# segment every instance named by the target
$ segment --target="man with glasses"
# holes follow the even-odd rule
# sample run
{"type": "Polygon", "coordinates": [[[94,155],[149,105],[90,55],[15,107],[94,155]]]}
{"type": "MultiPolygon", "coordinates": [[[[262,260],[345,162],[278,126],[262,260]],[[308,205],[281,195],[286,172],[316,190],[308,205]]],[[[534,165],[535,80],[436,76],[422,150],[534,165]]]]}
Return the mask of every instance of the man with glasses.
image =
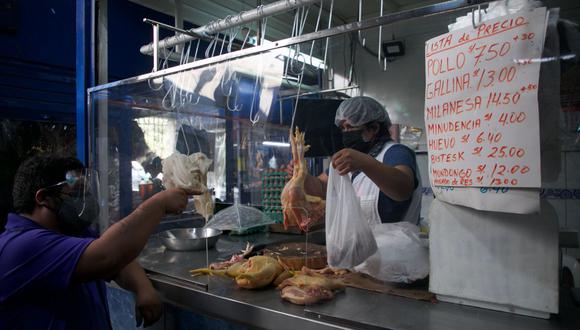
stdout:
{"type": "Polygon", "coordinates": [[[161,316],[161,301],[144,272],[135,260],[163,216],[180,213],[186,208],[189,192],[179,189],[166,190],[155,195],[144,202],[132,213],[114,224],[98,237],[88,227],[98,219],[98,204],[96,196],[96,179],[95,174],[85,170],[82,163],[76,159],[50,156],[38,156],[25,161],[19,168],[15,177],[13,194],[15,214],[9,214],[5,232],[0,235],[0,329],[111,329],[104,280],[114,280],[122,287],[135,293],[136,306],[143,317],[145,326],[153,323],[161,316]]]}

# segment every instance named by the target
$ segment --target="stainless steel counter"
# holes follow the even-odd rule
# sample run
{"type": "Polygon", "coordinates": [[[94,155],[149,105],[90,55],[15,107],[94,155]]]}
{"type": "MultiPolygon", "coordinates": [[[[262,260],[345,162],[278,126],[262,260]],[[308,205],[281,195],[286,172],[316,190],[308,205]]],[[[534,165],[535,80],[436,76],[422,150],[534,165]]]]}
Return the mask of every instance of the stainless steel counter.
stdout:
{"type": "MultiPolygon", "coordinates": [[[[206,266],[206,251],[178,252],[166,250],[157,239],[153,237],[139,259],[156,287],[167,302],[208,315],[247,325],[253,328],[305,330],[310,329],[330,329],[351,328],[374,329],[507,329],[580,329],[580,309],[567,303],[561,305],[561,313],[550,320],[542,320],[482,309],[440,302],[436,304],[349,288],[344,292],[338,294],[333,300],[304,308],[282,300],[278,291],[272,288],[261,290],[250,290],[238,289],[231,279],[218,276],[190,277],[189,270],[206,266]]],[[[209,263],[243,248],[247,240],[256,243],[274,243],[290,236],[280,234],[256,234],[247,236],[223,236],[209,252],[209,263]]]]}

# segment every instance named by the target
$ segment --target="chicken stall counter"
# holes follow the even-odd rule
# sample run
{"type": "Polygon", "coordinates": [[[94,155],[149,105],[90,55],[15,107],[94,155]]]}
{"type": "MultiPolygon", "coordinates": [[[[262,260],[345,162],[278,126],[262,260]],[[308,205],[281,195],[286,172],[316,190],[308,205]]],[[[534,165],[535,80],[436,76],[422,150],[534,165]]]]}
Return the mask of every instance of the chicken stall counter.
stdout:
{"type": "MultiPolygon", "coordinates": [[[[165,248],[158,237],[153,236],[140,256],[139,261],[166,303],[185,308],[195,313],[209,316],[251,328],[276,329],[432,329],[512,329],[516,328],[535,329],[580,329],[580,320],[574,316],[573,307],[561,306],[561,313],[557,319],[549,320],[542,320],[472,307],[432,301],[423,301],[382,293],[347,287],[332,298],[321,303],[304,306],[296,305],[282,299],[279,291],[274,287],[252,290],[240,289],[233,279],[225,276],[191,276],[191,269],[207,267],[209,263],[228,259],[232,251],[237,251],[247,241],[256,246],[275,244],[295,240],[300,237],[296,235],[269,233],[257,233],[252,235],[238,236],[222,235],[213,249],[196,251],[172,251],[165,248]]],[[[315,233],[312,240],[317,241],[315,233]]]]}

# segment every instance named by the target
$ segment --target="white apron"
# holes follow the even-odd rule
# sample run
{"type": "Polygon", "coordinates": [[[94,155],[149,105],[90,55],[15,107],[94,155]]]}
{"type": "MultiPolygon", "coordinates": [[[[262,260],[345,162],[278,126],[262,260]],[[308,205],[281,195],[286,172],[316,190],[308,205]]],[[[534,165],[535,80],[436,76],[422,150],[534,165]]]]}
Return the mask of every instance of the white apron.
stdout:
{"type": "MultiPolygon", "coordinates": [[[[370,225],[382,223],[378,210],[378,203],[380,191],[379,187],[372,180],[368,178],[364,172],[360,172],[353,181],[353,186],[358,197],[359,197],[362,210],[365,217],[370,225]]],[[[403,219],[399,221],[406,221],[416,225],[418,224],[421,207],[421,178],[418,168],[416,168],[416,174],[418,184],[412,195],[412,199],[408,209],[403,219]]],[[[384,156],[388,149],[397,144],[392,141],[388,141],[385,145],[380,153],[375,158],[382,163],[384,156]]]]}

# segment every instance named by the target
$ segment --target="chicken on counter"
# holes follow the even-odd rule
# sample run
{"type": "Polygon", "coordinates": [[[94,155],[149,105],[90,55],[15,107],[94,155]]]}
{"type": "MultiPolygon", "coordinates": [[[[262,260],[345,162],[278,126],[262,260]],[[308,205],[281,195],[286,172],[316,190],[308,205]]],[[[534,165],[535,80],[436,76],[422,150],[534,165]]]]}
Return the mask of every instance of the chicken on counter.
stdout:
{"type": "Polygon", "coordinates": [[[248,259],[234,259],[235,255],[230,261],[218,264],[213,264],[208,268],[202,268],[189,271],[193,275],[225,275],[234,278],[239,287],[247,289],[254,289],[266,287],[272,283],[284,272],[284,268],[279,263],[276,259],[266,256],[255,256],[248,259]]]}
{"type": "Polygon", "coordinates": [[[315,272],[305,267],[301,271],[296,273],[294,276],[283,281],[278,287],[281,291],[281,297],[295,304],[302,305],[307,305],[316,303],[322,300],[331,300],[334,296],[334,292],[337,291],[343,290],[345,286],[341,280],[328,277],[319,272],[315,272]]]}
{"type": "Polygon", "coordinates": [[[304,232],[308,231],[311,225],[319,221],[324,218],[325,210],[325,201],[319,197],[306,194],[304,187],[305,181],[308,174],[308,169],[304,155],[310,146],[305,145],[305,133],[300,132],[297,126],[294,134],[290,133],[290,137],[293,159],[293,175],[289,182],[285,185],[281,195],[281,200],[284,218],[284,228],[287,229],[292,226],[297,226],[304,232]]]}
{"type": "Polygon", "coordinates": [[[299,271],[293,271],[279,259],[266,256],[255,256],[248,259],[239,259],[242,255],[235,255],[228,261],[213,264],[208,268],[201,268],[190,271],[193,276],[202,275],[219,275],[232,277],[240,288],[251,289],[263,288],[274,284],[281,292],[281,297],[295,304],[304,305],[313,304],[323,300],[329,300],[333,298],[336,291],[344,290],[345,284],[341,279],[332,277],[343,274],[339,271],[326,268],[319,270],[314,270],[304,267],[299,271]]]}

